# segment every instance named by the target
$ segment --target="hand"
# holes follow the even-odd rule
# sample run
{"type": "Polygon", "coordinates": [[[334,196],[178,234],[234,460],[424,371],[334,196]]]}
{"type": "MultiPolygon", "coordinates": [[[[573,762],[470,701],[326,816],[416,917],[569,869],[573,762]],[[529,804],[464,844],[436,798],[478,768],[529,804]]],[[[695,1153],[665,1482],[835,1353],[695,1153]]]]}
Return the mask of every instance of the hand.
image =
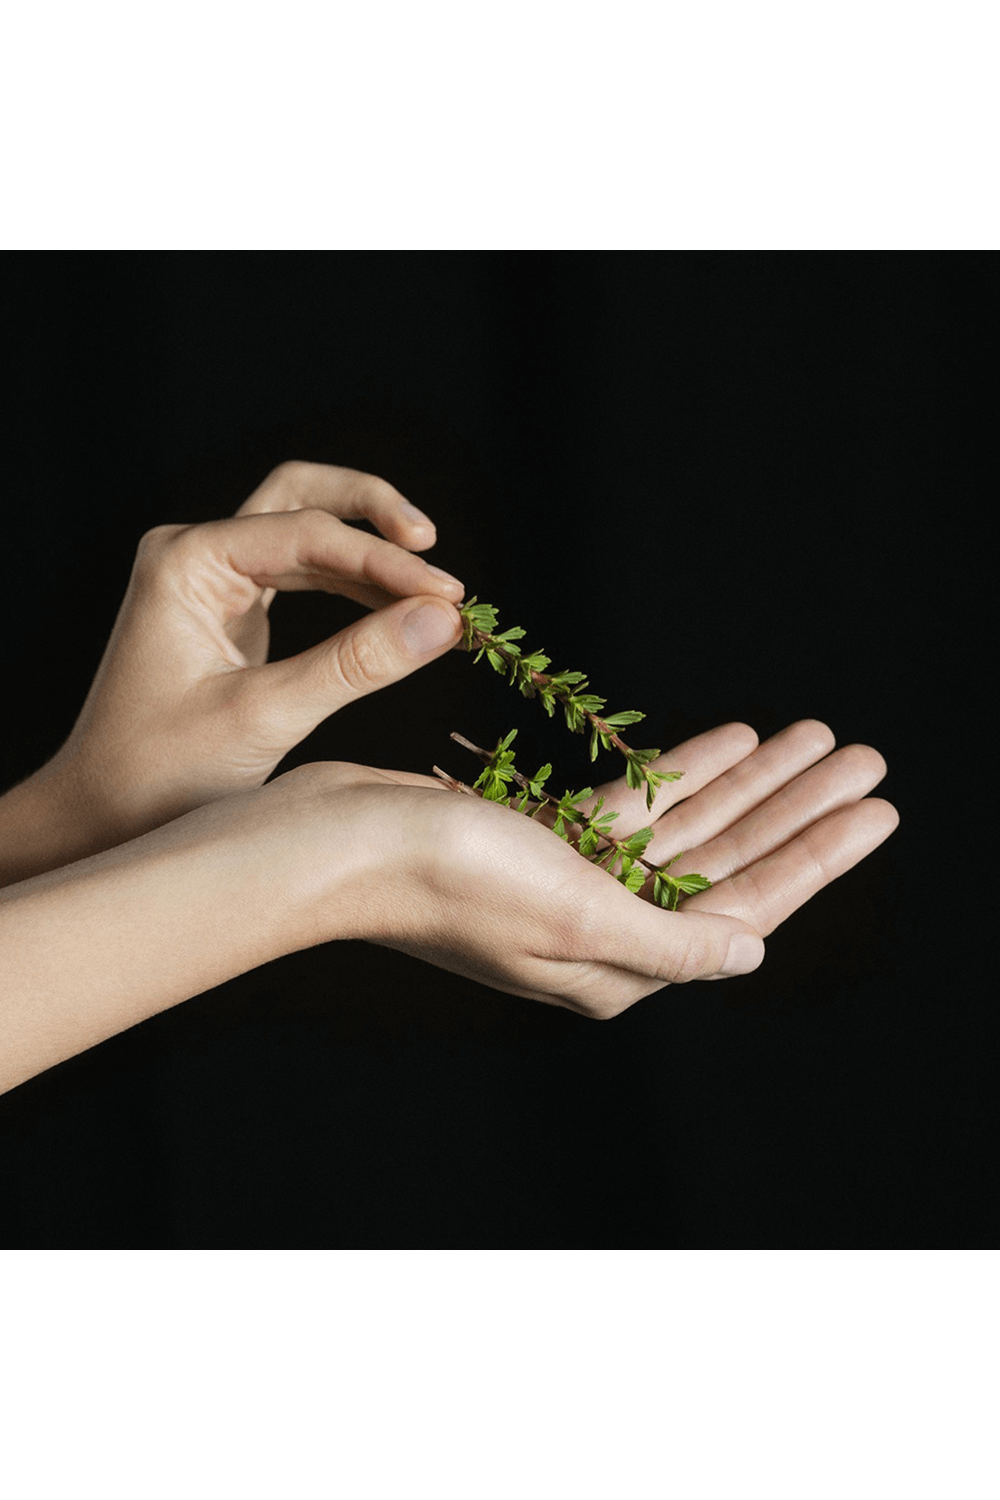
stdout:
{"type": "MultiPolygon", "coordinates": [[[[803,720],[760,746],[747,725],[728,725],[699,736],[660,758],[657,768],[684,770],[683,781],[663,785],[649,814],[643,792],[629,792],[623,778],[598,790],[621,815],[613,828],[623,836],[651,823],[655,832],[646,854],[655,863],[687,850],[671,873],[696,870],[715,882],[711,889],[683,901],[674,914],[635,897],[535,820],[491,803],[450,792],[432,778],[355,766],[315,765],[289,775],[311,777],[341,837],[371,849],[371,866],[338,894],[338,935],[367,938],[505,991],[606,1019],[669,983],[746,973],[760,965],[766,936],[815,893],[864,857],[891,833],[899,819],[890,804],[866,796],[886,772],[881,755],[862,745],[831,752],[834,738],[825,725],[803,720]]],[[[312,817],[308,826],[316,831],[328,820],[312,817]]],[[[305,941],[323,941],[323,925],[305,941]]]]}
{"type": "MultiPolygon", "coordinates": [[[[0,892],[0,1092],[165,1008],[284,953],[339,938],[366,938],[504,991],[606,1019],[668,983],[743,973],[761,963],[764,933],[879,844],[897,824],[893,808],[865,795],[885,770],[877,753],[856,745],[828,756],[833,736],[820,724],[794,725],[759,748],[752,730],[733,724],[698,737],[663,757],[663,768],[685,770],[685,781],[662,788],[655,818],[654,858],[668,858],[680,842],[691,845],[685,862],[718,882],[671,913],[636,897],[541,824],[507,808],[454,793],[432,778],[338,763],[299,767],[258,789],[216,801],[127,843],[0,892]]],[[[617,782],[602,790],[620,809],[625,832],[646,824],[644,799],[617,782]]]]}
{"type": "Polygon", "coordinates": [[[462,584],[411,554],[434,544],[434,526],[385,481],[353,470],[293,462],[275,470],[232,518],[200,525],[161,525],[143,537],[125,600],[88,698],[67,743],[38,777],[58,799],[63,837],[75,839],[75,847],[58,851],[59,860],[78,857],[129,839],[215,798],[261,785],[286,753],[326,717],[355,698],[390,684],[444,653],[459,639],[462,584]],[[276,591],[305,589],[343,594],[375,612],[290,660],[267,664],[269,607],[276,591]],[[368,518],[382,535],[378,538],[344,523],[368,518]]]}
{"type": "MultiPolygon", "coordinates": [[[[873,748],[856,743],[836,750],[833,732],[817,720],[804,720],[793,724],[760,745],[753,730],[742,724],[725,725],[684,743],[652,763],[658,769],[683,769],[683,780],[660,786],[651,811],[646,810],[644,791],[629,790],[623,777],[598,790],[605,795],[605,810],[619,811],[612,830],[619,839],[650,825],[654,834],[644,854],[649,863],[661,864],[679,854],[670,874],[700,873],[713,882],[712,887],[681,902],[685,913],[715,913],[743,919],[766,937],[807,900],[870,853],[894,831],[900,819],[892,804],[867,796],[887,773],[883,757],[873,748]]],[[[651,882],[642,895],[651,900],[651,882]]]]}

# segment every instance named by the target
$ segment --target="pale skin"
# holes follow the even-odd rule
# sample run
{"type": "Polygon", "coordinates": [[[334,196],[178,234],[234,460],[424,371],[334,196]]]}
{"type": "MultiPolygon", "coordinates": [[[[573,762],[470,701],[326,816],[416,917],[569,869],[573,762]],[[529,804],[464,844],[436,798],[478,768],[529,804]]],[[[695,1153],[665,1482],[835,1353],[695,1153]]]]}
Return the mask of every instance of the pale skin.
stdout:
{"type": "Polygon", "coordinates": [[[435,528],[382,479],[333,466],[289,463],[274,471],[231,520],[157,529],[142,540],[126,598],[90,694],[66,744],[47,766],[0,799],[0,1088],[12,1087],[148,1017],[287,952],[345,937],[386,945],[503,991],[606,1019],[669,984],[742,974],[761,964],[764,938],[804,902],[875,849],[897,826],[892,805],[869,795],[886,772],[879,752],[858,744],[836,750],[832,731],[813,719],[796,723],[761,745],[746,724],[724,724],[671,749],[655,765],[685,773],[659,789],[652,811],[621,779],[596,789],[618,813],[616,837],[652,823],[651,861],[687,851],[672,871],[698,870],[714,883],[670,914],[629,893],[537,821],[445,788],[435,777],[337,762],[301,766],[264,784],[287,752],[335,710],[428,664],[458,643],[463,586],[416,555],[434,544],[435,528]],[[268,611],[277,591],[304,588],[341,593],[371,608],[361,620],[290,661],[267,663],[268,611]],[[376,525],[378,538],[349,524],[364,517],[376,525]]]}

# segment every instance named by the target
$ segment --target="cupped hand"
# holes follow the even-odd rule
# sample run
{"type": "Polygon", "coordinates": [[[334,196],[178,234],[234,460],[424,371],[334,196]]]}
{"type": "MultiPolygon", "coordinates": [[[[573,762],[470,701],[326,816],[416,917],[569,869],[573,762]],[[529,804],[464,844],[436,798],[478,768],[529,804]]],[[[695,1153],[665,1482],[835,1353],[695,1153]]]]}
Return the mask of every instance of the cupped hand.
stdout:
{"type": "MultiPolygon", "coordinates": [[[[873,850],[897,826],[894,808],[866,795],[885,773],[882,757],[866,747],[852,746],[830,755],[834,738],[825,726],[806,720],[759,746],[754,731],[742,725],[725,725],[676,748],[658,764],[685,772],[683,781],[664,785],[650,816],[643,796],[618,781],[600,789],[625,835],[653,821],[652,861],[664,861],[686,849],[672,870],[698,870],[716,883],[669,912],[629,892],[541,823],[502,806],[455,793],[429,777],[355,766],[315,765],[288,774],[311,779],[343,842],[367,853],[337,893],[338,935],[367,938],[504,991],[606,1019],[667,984],[735,975],[757,968],[763,957],[763,937],[824,886],[873,850]]],[[[309,826],[318,831],[326,820],[314,817],[309,826]]]]}
{"type": "Polygon", "coordinates": [[[288,463],[275,470],[232,518],[203,524],[158,526],[142,539],[124,602],[84,708],[65,746],[44,771],[45,780],[58,786],[68,815],[79,821],[79,855],[130,838],[215,798],[261,785],[286,753],[331,713],[358,697],[384,687],[446,652],[460,637],[462,584],[413,554],[434,544],[434,525],[385,481],[356,471],[318,464],[288,463]],[[374,611],[293,658],[268,664],[268,610],[277,591],[308,589],[342,594],[374,611]],[[364,519],[374,523],[378,537],[347,523],[364,519]]]}
{"type": "MultiPolygon", "coordinates": [[[[621,777],[594,792],[605,796],[604,809],[618,812],[611,831],[622,839],[643,827],[652,827],[653,836],[645,851],[646,860],[658,866],[677,857],[670,875],[697,872],[712,881],[711,887],[682,901],[685,913],[714,913],[742,919],[766,936],[813,895],[864,858],[896,829],[899,815],[890,803],[868,795],[886,775],[885,759],[870,746],[855,744],[836,749],[832,730],[816,719],[796,722],[761,744],[752,728],[742,724],[725,725],[689,740],[653,762],[654,768],[682,770],[682,779],[659,787],[651,811],[646,808],[644,791],[631,791],[621,777]]],[[[651,899],[651,884],[642,893],[651,899]]]]}

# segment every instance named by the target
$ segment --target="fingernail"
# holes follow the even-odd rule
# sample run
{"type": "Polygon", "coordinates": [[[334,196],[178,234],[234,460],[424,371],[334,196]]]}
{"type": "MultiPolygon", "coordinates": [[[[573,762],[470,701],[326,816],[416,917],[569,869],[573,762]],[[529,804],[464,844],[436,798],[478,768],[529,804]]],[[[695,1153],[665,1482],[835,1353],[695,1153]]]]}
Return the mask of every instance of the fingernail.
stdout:
{"type": "Polygon", "coordinates": [[[464,594],[464,584],[452,575],[441,569],[431,564],[425,564],[429,572],[464,594]]]}
{"type": "Polygon", "coordinates": [[[406,645],[415,656],[423,655],[457,639],[458,631],[455,614],[428,602],[417,607],[406,616],[402,624],[402,632],[406,645]]]}
{"type": "Polygon", "coordinates": [[[405,519],[413,524],[433,527],[433,523],[430,518],[407,500],[403,500],[400,505],[400,510],[405,519]]]}
{"type": "Polygon", "coordinates": [[[764,952],[763,940],[748,933],[736,933],[731,937],[726,959],[719,973],[725,976],[734,976],[748,973],[756,969],[763,962],[764,952]]]}

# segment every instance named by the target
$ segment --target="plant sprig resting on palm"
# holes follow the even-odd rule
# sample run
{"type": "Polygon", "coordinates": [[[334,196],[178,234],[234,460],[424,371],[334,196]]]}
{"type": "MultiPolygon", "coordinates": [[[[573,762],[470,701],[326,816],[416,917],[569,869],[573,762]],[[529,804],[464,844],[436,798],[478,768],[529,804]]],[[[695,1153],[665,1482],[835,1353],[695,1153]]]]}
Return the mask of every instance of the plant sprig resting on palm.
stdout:
{"type": "MultiPolygon", "coordinates": [[[[603,810],[603,796],[587,811],[583,804],[594,795],[591,786],[557,797],[544,789],[553,769],[546,763],[531,778],[518,771],[511,746],[517,732],[514,728],[489,753],[457,733],[451,736],[485,762],[483,769],[471,788],[434,766],[435,773],[456,790],[477,795],[535,818],[546,810],[552,830],[593,863],[609,872],[632,892],[639,893],[651,878],[653,901],[669,910],[676,910],[680,896],[707,889],[712,883],[700,874],[669,875],[668,870],[681,856],[680,852],[659,867],[643,858],[653,830],[644,827],[625,839],[615,839],[610,827],[619,814],[603,810]],[[521,790],[515,798],[512,784],[521,790]]],[[[631,789],[645,788],[647,808],[651,808],[658,786],[681,778],[683,772],[654,771],[649,764],[660,755],[659,749],[633,750],[617,733],[645,716],[635,710],[604,714],[606,700],[588,691],[589,682],[582,672],[547,673],[550,660],[542,651],[525,652],[516,644],[526,633],[519,626],[497,632],[497,609],[472,598],[459,608],[463,621],[463,647],[483,657],[527,698],[538,698],[551,717],[559,705],[571,732],[590,731],[590,759],[595,760],[600,746],[617,749],[626,759],[626,782],[631,789]]]]}

